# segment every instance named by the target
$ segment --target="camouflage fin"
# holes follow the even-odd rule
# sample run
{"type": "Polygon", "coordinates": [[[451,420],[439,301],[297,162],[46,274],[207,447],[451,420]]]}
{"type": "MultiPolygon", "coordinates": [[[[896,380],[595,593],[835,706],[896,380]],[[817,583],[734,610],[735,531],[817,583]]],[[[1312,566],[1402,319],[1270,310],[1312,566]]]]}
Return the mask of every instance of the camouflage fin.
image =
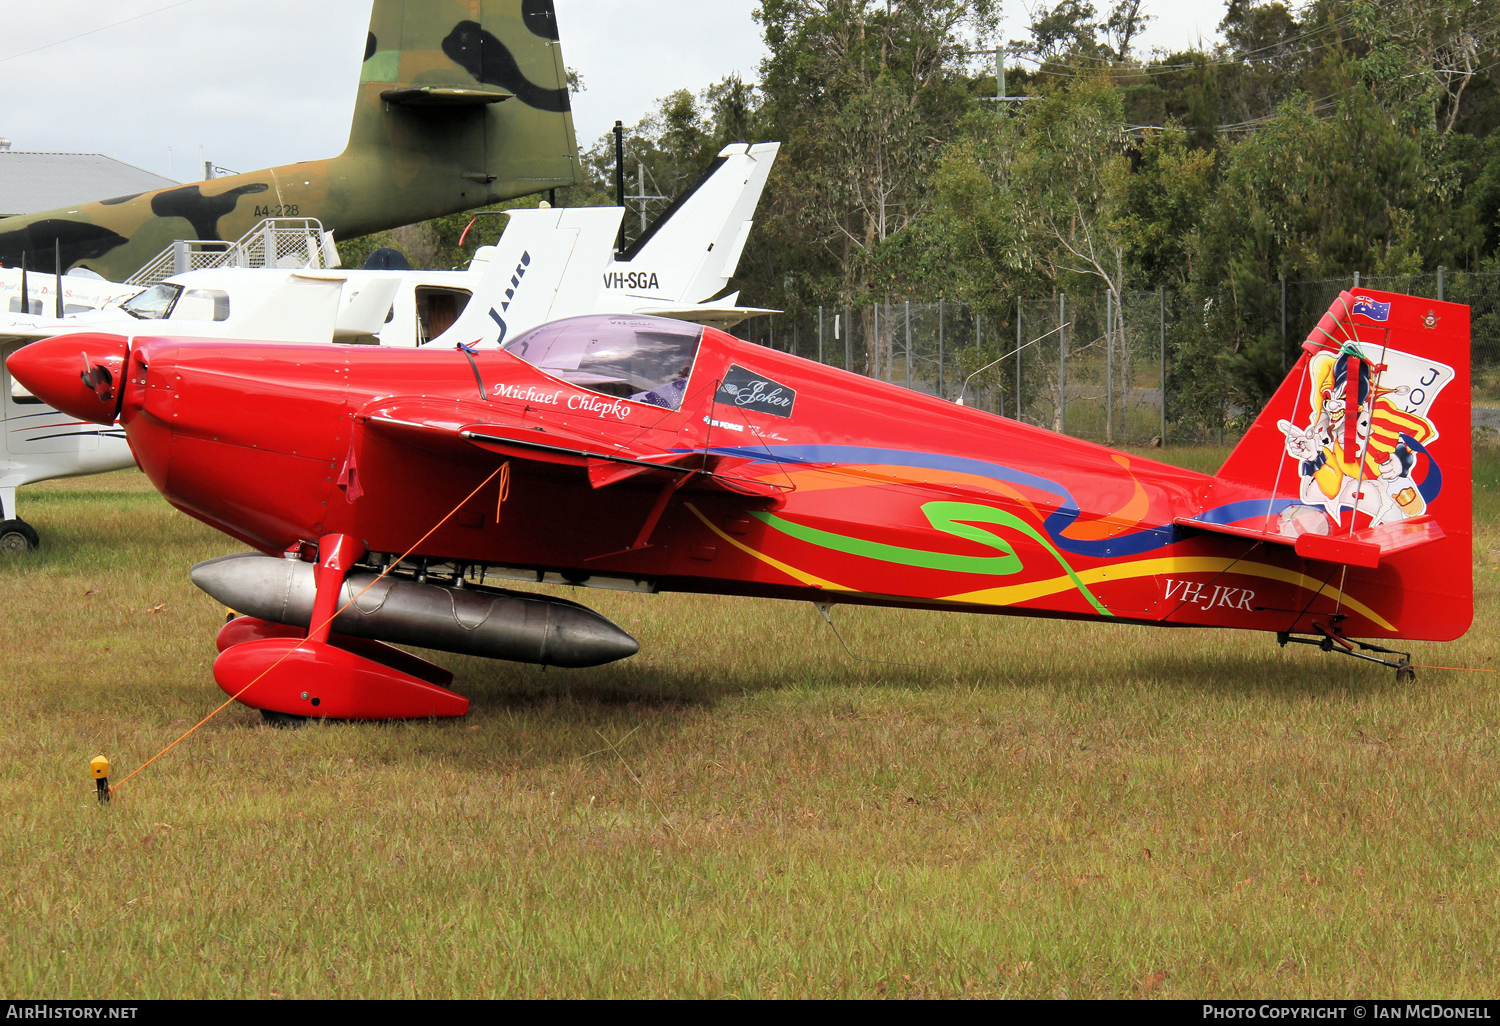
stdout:
{"type": "Polygon", "coordinates": [[[85,266],[113,281],[122,281],[178,239],[237,239],[265,217],[315,218],[342,240],[577,182],[580,169],[553,0],[374,0],[349,144],[341,156],[0,220],[0,264],[18,266],[22,252],[49,252],[60,245],[65,267],[85,266]]]}

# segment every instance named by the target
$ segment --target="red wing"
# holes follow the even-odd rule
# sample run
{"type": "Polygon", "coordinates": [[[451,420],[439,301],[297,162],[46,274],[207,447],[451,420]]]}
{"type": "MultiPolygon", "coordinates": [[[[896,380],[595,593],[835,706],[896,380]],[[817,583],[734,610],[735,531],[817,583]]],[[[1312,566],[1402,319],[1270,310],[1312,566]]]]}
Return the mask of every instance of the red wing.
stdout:
{"type": "Polygon", "coordinates": [[[690,475],[686,488],[722,490],[764,498],[778,498],[787,488],[746,474],[750,461],[738,458],[665,449],[636,440],[625,443],[606,438],[604,434],[513,417],[506,408],[475,402],[415,398],[385,400],[362,411],[357,418],[366,428],[416,450],[460,460],[486,453],[517,460],[585,468],[591,487],[600,489],[625,481],[674,481],[690,475]]]}

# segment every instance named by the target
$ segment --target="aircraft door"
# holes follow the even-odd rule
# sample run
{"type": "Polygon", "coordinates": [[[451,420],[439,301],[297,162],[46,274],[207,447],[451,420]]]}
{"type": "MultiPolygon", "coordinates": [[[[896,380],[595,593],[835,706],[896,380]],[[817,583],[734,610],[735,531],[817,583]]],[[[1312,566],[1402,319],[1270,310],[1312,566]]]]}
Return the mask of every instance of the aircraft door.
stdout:
{"type": "Polygon", "coordinates": [[[447,331],[464,311],[471,297],[471,292],[463,289],[428,286],[422,286],[415,290],[416,313],[418,334],[417,344],[422,345],[447,331]]]}
{"type": "MultiPolygon", "coordinates": [[[[7,371],[0,367],[0,385],[3,389],[4,449],[12,456],[72,453],[97,450],[100,446],[98,425],[79,424],[72,418],[47,406],[11,377],[7,371]]],[[[14,349],[0,351],[1,359],[14,349]]]]}

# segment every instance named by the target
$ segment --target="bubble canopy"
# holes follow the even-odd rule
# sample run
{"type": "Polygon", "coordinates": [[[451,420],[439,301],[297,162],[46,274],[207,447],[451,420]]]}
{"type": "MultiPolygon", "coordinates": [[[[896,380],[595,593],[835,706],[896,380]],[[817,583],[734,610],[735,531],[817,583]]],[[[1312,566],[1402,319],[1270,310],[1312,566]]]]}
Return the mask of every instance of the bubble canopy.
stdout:
{"type": "Polygon", "coordinates": [[[504,350],[547,373],[573,385],[613,397],[649,403],[673,410],[678,408],[705,329],[700,325],[666,318],[618,314],[575,317],[545,324],[521,335],[503,346],[504,350]]]}

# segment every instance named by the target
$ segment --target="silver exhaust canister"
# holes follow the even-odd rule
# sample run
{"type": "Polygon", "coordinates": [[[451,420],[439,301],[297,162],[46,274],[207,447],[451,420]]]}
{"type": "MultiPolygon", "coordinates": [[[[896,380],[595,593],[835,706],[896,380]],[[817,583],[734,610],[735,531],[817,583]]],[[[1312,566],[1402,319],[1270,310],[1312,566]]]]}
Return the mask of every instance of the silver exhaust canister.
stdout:
{"type": "MultiPolygon", "coordinates": [[[[620,627],[588,607],[553,597],[494,589],[459,589],[389,576],[378,581],[374,573],[357,571],[347,576],[338,600],[339,613],[331,626],[334,633],[384,642],[516,662],[574,668],[602,665],[636,654],[640,644],[620,627]]],[[[191,576],[195,585],[228,608],[264,620],[307,628],[310,621],[316,589],[314,565],[253,552],[222,556],[193,566],[191,576]]]]}

